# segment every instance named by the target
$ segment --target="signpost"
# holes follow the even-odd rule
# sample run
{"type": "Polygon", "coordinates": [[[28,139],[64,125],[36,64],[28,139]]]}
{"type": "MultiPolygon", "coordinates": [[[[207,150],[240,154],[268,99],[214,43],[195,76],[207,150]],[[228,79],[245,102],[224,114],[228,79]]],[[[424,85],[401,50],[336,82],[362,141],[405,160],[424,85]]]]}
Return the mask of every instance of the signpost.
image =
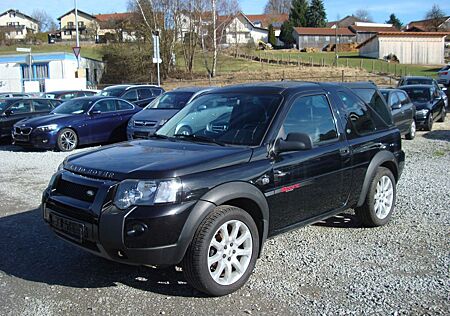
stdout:
{"type": "Polygon", "coordinates": [[[159,34],[159,30],[152,32],[153,42],[153,63],[156,63],[157,65],[157,81],[159,87],[160,85],[160,68],[159,64],[163,61],[162,60],[160,57],[160,51],[159,34]]]}
{"type": "Polygon", "coordinates": [[[32,79],[32,65],[33,61],[32,59],[31,48],[16,48],[16,51],[19,52],[24,52],[29,53],[29,54],[26,59],[26,61],[29,67],[28,69],[29,75],[29,80],[31,83],[32,79]]]}
{"type": "Polygon", "coordinates": [[[78,56],[75,52],[75,48],[74,51],[74,52],[77,58],[77,69],[81,68],[80,67],[79,52],[80,47],[79,38],[79,34],[78,17],[77,0],[74,0],[75,10],[75,17],[76,35],[76,46],[78,49],[78,56]]]}
{"type": "Polygon", "coordinates": [[[78,59],[78,58],[80,54],[81,47],[77,46],[79,47],[72,47],[73,51],[74,54],[77,59],[78,59]]]}

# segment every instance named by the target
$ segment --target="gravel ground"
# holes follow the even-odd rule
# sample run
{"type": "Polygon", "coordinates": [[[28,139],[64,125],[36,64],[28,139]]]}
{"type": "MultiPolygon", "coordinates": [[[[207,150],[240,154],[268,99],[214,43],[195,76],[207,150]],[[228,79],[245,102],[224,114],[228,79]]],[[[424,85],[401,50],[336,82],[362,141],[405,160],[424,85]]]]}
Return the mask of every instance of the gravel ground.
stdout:
{"type": "Polygon", "coordinates": [[[224,314],[254,314],[357,315],[366,314],[401,315],[417,314],[448,315],[450,311],[449,261],[450,149],[450,119],[445,123],[437,123],[433,132],[419,132],[415,140],[402,142],[407,156],[406,166],[398,187],[397,207],[391,223],[382,228],[362,229],[351,211],[320,223],[279,236],[267,242],[263,256],[258,262],[254,273],[247,284],[240,291],[222,298],[208,298],[187,286],[181,272],[171,269],[159,270],[143,267],[127,266],[107,261],[73,247],[58,239],[44,224],[37,209],[41,194],[50,177],[66,154],[53,152],[25,152],[7,144],[0,147],[0,315],[98,314],[224,314]]]}

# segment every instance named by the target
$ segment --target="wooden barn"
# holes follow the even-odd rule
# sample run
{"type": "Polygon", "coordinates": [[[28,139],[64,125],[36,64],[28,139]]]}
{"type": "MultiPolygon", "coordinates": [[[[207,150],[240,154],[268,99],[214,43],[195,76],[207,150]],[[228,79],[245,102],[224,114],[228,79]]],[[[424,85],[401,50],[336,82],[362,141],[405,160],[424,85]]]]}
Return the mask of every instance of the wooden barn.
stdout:
{"type": "Polygon", "coordinates": [[[406,64],[438,65],[444,63],[444,48],[445,38],[448,33],[444,32],[380,32],[361,43],[358,47],[360,56],[382,59],[393,53],[397,57],[400,63],[406,64]]]}

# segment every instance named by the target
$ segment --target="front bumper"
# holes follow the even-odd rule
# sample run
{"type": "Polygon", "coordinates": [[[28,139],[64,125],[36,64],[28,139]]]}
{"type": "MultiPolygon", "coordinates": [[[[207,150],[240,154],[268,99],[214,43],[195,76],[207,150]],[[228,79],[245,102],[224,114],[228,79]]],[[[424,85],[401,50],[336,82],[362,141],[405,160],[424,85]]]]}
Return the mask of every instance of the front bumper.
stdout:
{"type": "Polygon", "coordinates": [[[56,147],[57,141],[57,131],[46,132],[42,132],[34,130],[28,135],[19,134],[13,129],[12,134],[11,132],[12,140],[13,144],[24,147],[28,147],[44,149],[52,149],[56,147]]]}
{"type": "Polygon", "coordinates": [[[428,116],[430,113],[430,111],[429,111],[425,113],[420,112],[416,111],[415,118],[416,126],[418,127],[422,127],[426,125],[428,121],[428,116]]]}
{"type": "Polygon", "coordinates": [[[128,264],[141,265],[174,265],[180,263],[191,239],[192,228],[187,222],[192,220],[192,209],[200,207],[208,207],[213,206],[210,202],[196,201],[174,204],[155,206],[138,206],[122,211],[116,208],[112,203],[115,189],[118,184],[108,180],[87,179],[67,171],[61,171],[56,177],[53,185],[45,190],[42,199],[42,210],[44,219],[58,236],[69,242],[90,252],[108,259],[128,264]],[[88,190],[95,192],[95,197],[90,199],[83,195],[88,190]],[[75,225],[80,232],[73,233],[68,229],[69,225],[75,225]],[[58,221],[63,221],[63,225],[56,225],[54,218],[58,221]]]}
{"type": "Polygon", "coordinates": [[[158,130],[158,126],[152,127],[134,127],[136,126],[130,127],[131,126],[127,127],[127,138],[128,140],[141,139],[147,139],[152,135],[158,130]]]}

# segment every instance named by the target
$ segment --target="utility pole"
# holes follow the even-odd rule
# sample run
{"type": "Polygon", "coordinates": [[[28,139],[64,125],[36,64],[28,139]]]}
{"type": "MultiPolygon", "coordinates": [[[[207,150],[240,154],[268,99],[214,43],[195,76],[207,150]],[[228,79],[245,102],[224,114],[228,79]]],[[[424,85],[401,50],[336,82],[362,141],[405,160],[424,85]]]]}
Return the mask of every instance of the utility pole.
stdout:
{"type": "Polygon", "coordinates": [[[339,22],[336,23],[335,32],[335,57],[336,67],[338,67],[338,32],[339,22]]]}
{"type": "MultiPolygon", "coordinates": [[[[79,35],[78,18],[77,1],[78,0],[74,0],[75,10],[75,18],[76,36],[76,47],[80,47],[79,40],[79,35]]],[[[79,54],[77,57],[77,69],[81,68],[80,67],[80,63],[79,54]]]]}

